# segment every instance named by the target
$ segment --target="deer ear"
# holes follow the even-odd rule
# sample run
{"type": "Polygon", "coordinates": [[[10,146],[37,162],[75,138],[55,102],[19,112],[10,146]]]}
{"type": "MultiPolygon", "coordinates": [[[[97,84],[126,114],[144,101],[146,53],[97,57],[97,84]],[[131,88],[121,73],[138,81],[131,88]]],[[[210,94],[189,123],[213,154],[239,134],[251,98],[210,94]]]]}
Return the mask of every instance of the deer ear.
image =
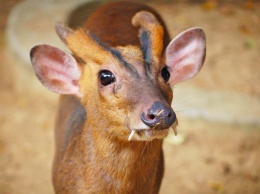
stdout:
{"type": "Polygon", "coordinates": [[[169,81],[170,85],[172,85],[178,82],[186,80],[191,78],[195,76],[199,72],[203,65],[206,53],[206,41],[205,34],[203,30],[199,28],[191,28],[179,34],[176,38],[171,41],[166,50],[166,63],[168,67],[168,71],[170,72],[171,76],[169,81]]]}
{"type": "Polygon", "coordinates": [[[32,48],[30,52],[31,62],[35,73],[38,78],[45,87],[54,92],[61,94],[71,94],[81,96],[78,82],[80,78],[81,73],[79,69],[78,65],[75,59],[70,54],[59,49],[53,46],[49,45],[41,44],[43,45],[37,45],[32,48]]]}

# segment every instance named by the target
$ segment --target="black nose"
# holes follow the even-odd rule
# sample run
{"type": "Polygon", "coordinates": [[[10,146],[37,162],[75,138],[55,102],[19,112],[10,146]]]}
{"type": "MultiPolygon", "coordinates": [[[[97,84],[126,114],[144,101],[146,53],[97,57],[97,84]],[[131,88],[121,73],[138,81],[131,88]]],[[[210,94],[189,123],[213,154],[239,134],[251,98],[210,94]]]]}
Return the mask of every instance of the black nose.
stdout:
{"type": "Polygon", "coordinates": [[[176,115],[170,106],[167,106],[162,103],[163,102],[156,101],[146,113],[144,112],[142,113],[141,118],[144,123],[148,126],[152,128],[159,129],[164,129],[168,128],[174,123],[176,119],[176,115]]]}

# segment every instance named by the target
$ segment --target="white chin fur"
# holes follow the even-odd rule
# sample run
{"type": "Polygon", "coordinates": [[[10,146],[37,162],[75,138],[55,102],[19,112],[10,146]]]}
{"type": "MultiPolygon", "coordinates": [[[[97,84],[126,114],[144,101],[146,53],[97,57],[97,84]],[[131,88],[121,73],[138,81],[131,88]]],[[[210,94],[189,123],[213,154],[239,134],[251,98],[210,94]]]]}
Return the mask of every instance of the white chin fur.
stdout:
{"type": "Polygon", "coordinates": [[[151,130],[132,130],[129,136],[128,141],[134,140],[141,141],[151,141],[155,139],[162,139],[167,136],[168,132],[168,129],[164,129],[166,130],[157,130],[159,131],[151,130]]]}
{"type": "Polygon", "coordinates": [[[148,127],[149,126],[143,125],[145,126],[139,126],[140,128],[135,128],[139,130],[131,130],[130,135],[129,133],[128,141],[133,141],[131,140],[140,141],[151,141],[155,139],[162,139],[167,136],[168,133],[171,128],[174,132],[176,137],[177,133],[177,128],[176,128],[178,124],[177,119],[176,121],[169,129],[159,130],[153,130],[148,127]],[[140,127],[144,127],[142,128],[140,127]]]}

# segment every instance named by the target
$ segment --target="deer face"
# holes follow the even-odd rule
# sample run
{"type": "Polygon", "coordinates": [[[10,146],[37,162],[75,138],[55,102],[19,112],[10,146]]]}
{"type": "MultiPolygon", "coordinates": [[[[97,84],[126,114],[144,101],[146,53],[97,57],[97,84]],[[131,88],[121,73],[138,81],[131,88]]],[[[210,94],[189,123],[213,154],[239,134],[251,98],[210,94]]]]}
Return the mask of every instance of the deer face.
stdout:
{"type": "Polygon", "coordinates": [[[102,127],[108,135],[124,140],[141,140],[148,141],[158,138],[164,138],[167,134],[170,127],[176,128],[177,122],[176,115],[171,107],[172,97],[173,96],[171,88],[177,82],[186,80],[196,75],[201,68],[205,57],[205,36],[203,31],[197,27],[186,31],[177,36],[167,47],[165,53],[162,53],[163,47],[163,29],[154,16],[150,13],[142,11],[136,14],[132,21],[133,25],[140,27],[140,39],[142,46],[141,48],[131,45],[123,47],[119,46],[114,48],[109,48],[105,46],[92,35],[88,32],[81,30],[74,31],[59,24],[57,26],[57,31],[62,40],[66,43],[72,52],[73,56],[50,45],[37,45],[31,51],[31,57],[33,66],[36,74],[39,79],[46,87],[55,92],[63,94],[72,94],[78,96],[87,111],[88,122],[93,126],[102,127]]]}

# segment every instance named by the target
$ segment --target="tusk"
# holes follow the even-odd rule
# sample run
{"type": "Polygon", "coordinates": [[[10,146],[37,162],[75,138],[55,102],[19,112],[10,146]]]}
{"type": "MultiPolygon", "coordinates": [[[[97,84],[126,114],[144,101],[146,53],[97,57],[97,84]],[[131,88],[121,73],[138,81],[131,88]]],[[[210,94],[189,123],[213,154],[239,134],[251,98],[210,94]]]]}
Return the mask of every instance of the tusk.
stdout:
{"type": "Polygon", "coordinates": [[[129,140],[130,142],[133,137],[135,133],[135,130],[132,130],[128,138],[128,142],[129,140]]]}
{"type": "Polygon", "coordinates": [[[176,127],[172,127],[172,128],[174,132],[175,136],[177,136],[177,128],[176,127]]]}

